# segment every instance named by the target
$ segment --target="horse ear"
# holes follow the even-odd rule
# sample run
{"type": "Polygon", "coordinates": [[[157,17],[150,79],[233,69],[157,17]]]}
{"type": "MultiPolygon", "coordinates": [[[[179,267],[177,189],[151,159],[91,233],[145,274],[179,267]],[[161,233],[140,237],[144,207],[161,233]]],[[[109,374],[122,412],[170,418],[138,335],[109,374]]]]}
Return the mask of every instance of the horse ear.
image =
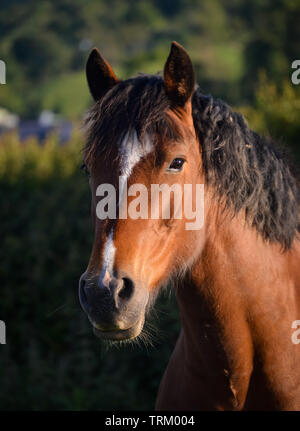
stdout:
{"type": "Polygon", "coordinates": [[[190,58],[188,54],[182,46],[176,42],[172,42],[170,54],[169,55],[164,68],[164,83],[167,94],[173,106],[176,106],[184,108],[191,97],[193,93],[195,85],[194,69],[190,58]]]}
{"type": "Polygon", "coordinates": [[[106,92],[119,82],[112,68],[108,62],[103,58],[97,48],[94,48],[91,52],[87,61],[86,68],[86,74],[89,87],[91,93],[95,101],[99,100],[103,97],[106,92]]]}

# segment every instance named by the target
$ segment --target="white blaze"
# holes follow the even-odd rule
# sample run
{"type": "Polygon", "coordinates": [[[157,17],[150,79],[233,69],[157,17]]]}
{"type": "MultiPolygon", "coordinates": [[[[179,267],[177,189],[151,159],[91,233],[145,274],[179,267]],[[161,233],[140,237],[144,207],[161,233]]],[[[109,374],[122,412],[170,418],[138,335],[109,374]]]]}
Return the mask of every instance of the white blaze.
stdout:
{"type": "Polygon", "coordinates": [[[109,234],[104,248],[103,259],[102,269],[100,273],[98,284],[100,287],[102,283],[107,288],[111,279],[111,274],[113,267],[116,249],[114,245],[113,238],[113,229],[112,229],[109,234]]]}
{"type": "MultiPolygon", "coordinates": [[[[139,143],[136,131],[130,132],[132,133],[127,132],[120,146],[121,172],[119,183],[120,190],[119,191],[119,207],[123,206],[123,209],[127,211],[127,181],[136,165],[141,159],[143,157],[150,153],[153,149],[153,145],[148,135],[146,135],[144,144],[139,143]]],[[[108,286],[111,276],[111,272],[113,268],[116,249],[113,240],[113,231],[112,229],[105,244],[103,259],[103,264],[99,279],[99,286],[101,282],[106,286],[108,286]]],[[[124,218],[121,215],[120,218],[124,218]]]]}
{"type": "Polygon", "coordinates": [[[127,132],[122,142],[120,147],[121,169],[121,174],[119,180],[119,184],[120,188],[119,193],[119,206],[121,209],[121,204],[125,205],[124,211],[127,211],[127,181],[131,174],[135,166],[141,159],[143,157],[150,153],[153,149],[153,145],[148,135],[146,135],[144,144],[142,145],[139,143],[136,131],[130,132],[132,133],[127,132]],[[126,202],[122,202],[125,198],[126,202]]]}

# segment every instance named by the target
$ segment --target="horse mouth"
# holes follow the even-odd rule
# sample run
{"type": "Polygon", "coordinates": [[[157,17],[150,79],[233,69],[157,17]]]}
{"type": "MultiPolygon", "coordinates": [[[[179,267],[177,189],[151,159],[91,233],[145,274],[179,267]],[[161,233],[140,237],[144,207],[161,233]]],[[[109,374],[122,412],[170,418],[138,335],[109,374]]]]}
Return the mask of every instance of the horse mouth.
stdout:
{"type": "Polygon", "coordinates": [[[103,330],[98,328],[93,325],[93,333],[99,338],[104,340],[119,341],[129,340],[134,338],[138,336],[141,332],[143,328],[144,322],[144,317],[141,319],[134,325],[129,328],[125,329],[103,330]]]}

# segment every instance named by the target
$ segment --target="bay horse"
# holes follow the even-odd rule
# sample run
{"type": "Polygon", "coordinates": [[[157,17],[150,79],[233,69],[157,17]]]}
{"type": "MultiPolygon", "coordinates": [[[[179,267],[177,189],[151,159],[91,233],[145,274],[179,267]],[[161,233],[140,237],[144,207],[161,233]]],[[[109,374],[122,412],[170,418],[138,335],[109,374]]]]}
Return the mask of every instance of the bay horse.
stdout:
{"type": "Polygon", "coordinates": [[[86,64],[87,81],[95,103],[88,112],[86,120],[87,141],[84,150],[83,168],[88,172],[92,198],[91,210],[95,231],[94,243],[88,266],[79,283],[80,302],[88,316],[95,334],[102,339],[119,341],[137,338],[143,329],[145,318],[162,286],[173,282],[181,316],[182,329],[159,388],[156,404],[157,410],[300,410],[300,345],[292,342],[294,322],[300,319],[300,289],[299,188],[289,166],[270,138],[263,138],[249,128],[241,114],[233,112],[228,105],[203,94],[195,83],[193,66],[187,51],[174,41],[162,75],[142,75],[126,80],[118,80],[111,66],[95,48],[91,53],[86,64]],[[204,184],[204,225],[199,230],[188,230],[185,226],[186,218],[113,218],[100,219],[95,215],[99,197],[96,189],[102,184],[112,184],[121,196],[118,177],[126,178],[127,185],[142,184],[149,191],[151,184],[204,184]]]}

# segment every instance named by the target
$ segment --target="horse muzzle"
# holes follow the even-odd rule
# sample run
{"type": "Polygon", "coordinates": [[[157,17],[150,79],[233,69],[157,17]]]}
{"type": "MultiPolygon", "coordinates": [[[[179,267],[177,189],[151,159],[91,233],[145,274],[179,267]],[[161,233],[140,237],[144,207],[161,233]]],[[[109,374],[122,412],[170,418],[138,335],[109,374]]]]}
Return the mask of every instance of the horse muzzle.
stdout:
{"type": "Polygon", "coordinates": [[[134,338],[139,335],[144,325],[145,311],[149,295],[147,290],[141,287],[137,287],[133,281],[127,277],[119,278],[109,275],[100,276],[98,280],[85,273],[81,276],[79,283],[79,297],[81,306],[86,313],[93,327],[94,334],[102,339],[113,340],[122,340],[134,338]]]}

